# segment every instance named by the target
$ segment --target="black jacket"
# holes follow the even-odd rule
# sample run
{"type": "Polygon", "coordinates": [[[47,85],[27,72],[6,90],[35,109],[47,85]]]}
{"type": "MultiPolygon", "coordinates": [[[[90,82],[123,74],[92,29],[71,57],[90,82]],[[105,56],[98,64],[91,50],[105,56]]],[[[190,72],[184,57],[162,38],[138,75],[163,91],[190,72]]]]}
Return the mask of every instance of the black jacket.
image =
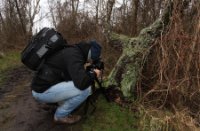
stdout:
{"type": "Polygon", "coordinates": [[[74,46],[70,46],[60,51],[48,58],[40,69],[35,75],[33,79],[32,84],[31,86],[34,91],[41,93],[45,91],[53,85],[63,81],[73,81],[76,87],[82,90],[85,89],[92,84],[96,76],[96,74],[95,73],[91,71],[89,72],[85,70],[84,65],[86,63],[89,50],[92,46],[88,43],[83,43],[85,42],[77,44],[74,46]]]}

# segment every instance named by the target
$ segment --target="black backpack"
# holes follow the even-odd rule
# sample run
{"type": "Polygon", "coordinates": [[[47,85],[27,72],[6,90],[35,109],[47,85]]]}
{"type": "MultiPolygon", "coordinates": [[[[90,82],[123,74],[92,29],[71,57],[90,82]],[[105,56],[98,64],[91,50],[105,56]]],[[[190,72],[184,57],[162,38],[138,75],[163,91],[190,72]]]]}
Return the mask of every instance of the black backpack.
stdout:
{"type": "Polygon", "coordinates": [[[45,27],[32,37],[25,49],[22,51],[21,55],[21,59],[22,63],[26,65],[30,69],[35,71],[39,69],[39,68],[44,62],[47,57],[64,48],[67,46],[67,43],[60,33],[59,33],[52,28],[47,28],[45,27]]]}

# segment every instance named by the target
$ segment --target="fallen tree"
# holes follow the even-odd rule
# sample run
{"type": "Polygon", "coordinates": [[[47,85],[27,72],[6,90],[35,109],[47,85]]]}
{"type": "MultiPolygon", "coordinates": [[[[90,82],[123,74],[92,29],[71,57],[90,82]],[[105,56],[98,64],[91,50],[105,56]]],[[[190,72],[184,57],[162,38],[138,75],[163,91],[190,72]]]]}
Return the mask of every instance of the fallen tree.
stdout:
{"type": "Polygon", "coordinates": [[[119,34],[113,33],[109,33],[109,38],[110,42],[114,42],[114,41],[121,44],[123,50],[121,55],[115,66],[111,72],[106,83],[105,82],[106,86],[113,85],[114,85],[120,88],[126,98],[132,96],[137,81],[142,68],[145,61],[145,58],[148,54],[152,44],[156,38],[157,38],[163,34],[167,29],[168,25],[170,21],[170,17],[172,12],[172,4],[174,4],[170,1],[166,2],[166,7],[162,14],[160,18],[156,20],[153,24],[148,27],[143,29],[138,36],[134,38],[119,34]]]}

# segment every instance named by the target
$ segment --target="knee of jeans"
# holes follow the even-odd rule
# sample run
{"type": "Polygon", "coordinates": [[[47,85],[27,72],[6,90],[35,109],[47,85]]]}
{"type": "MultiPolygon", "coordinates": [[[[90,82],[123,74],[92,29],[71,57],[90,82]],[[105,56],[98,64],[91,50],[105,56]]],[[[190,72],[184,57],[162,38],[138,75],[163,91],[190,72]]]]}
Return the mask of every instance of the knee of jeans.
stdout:
{"type": "Polygon", "coordinates": [[[92,94],[92,90],[90,85],[86,90],[85,88],[85,92],[87,92],[88,96],[92,94]]]}
{"type": "Polygon", "coordinates": [[[37,98],[36,92],[32,90],[32,96],[35,98],[37,98]]]}
{"type": "Polygon", "coordinates": [[[32,91],[32,95],[34,99],[38,102],[43,103],[40,99],[38,95],[35,91],[32,91]]]}
{"type": "Polygon", "coordinates": [[[35,101],[40,102],[39,97],[36,96],[32,94],[33,97],[35,101]]]}

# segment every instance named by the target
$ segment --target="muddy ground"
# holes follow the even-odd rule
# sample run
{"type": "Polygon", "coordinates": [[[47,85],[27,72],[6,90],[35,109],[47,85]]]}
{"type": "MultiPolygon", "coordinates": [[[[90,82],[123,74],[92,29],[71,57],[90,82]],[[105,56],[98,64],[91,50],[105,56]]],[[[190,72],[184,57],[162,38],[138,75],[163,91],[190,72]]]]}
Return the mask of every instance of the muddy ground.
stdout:
{"type": "MultiPolygon", "coordinates": [[[[44,110],[39,103],[35,101],[32,97],[30,87],[30,82],[33,75],[33,73],[25,67],[24,66],[20,66],[15,68],[8,72],[7,73],[7,77],[5,82],[0,88],[0,130],[3,131],[48,131],[58,131],[62,130],[69,131],[81,131],[82,129],[82,124],[84,120],[74,125],[58,125],[53,122],[53,111],[48,110],[44,110]]],[[[80,115],[80,110],[79,113],[80,115]]]]}

